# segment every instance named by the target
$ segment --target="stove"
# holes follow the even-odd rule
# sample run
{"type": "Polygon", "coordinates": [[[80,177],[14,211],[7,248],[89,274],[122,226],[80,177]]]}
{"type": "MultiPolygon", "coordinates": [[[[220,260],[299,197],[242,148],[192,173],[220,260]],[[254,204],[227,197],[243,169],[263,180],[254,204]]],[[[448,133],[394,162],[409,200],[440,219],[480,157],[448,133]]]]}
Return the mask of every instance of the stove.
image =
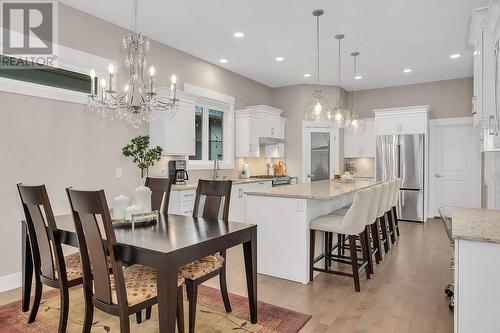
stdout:
{"type": "Polygon", "coordinates": [[[253,176],[250,178],[257,178],[272,179],[272,183],[273,187],[284,185],[296,184],[297,182],[297,178],[295,177],[287,176],[283,176],[263,175],[256,175],[258,176],[253,176]]]}

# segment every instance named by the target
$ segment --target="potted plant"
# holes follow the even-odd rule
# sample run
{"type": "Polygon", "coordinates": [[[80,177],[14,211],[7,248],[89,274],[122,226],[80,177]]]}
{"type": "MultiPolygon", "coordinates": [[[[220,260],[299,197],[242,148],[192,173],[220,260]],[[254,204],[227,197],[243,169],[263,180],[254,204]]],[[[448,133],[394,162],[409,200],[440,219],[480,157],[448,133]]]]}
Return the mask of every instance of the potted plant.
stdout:
{"type": "Polygon", "coordinates": [[[147,135],[145,136],[139,136],[132,139],[131,143],[122,148],[122,152],[124,156],[133,158],[133,162],[136,163],[141,172],[141,179],[148,175],[148,171],[149,167],[154,165],[155,162],[160,160],[163,149],[159,145],[153,148],[149,148],[150,140],[149,136],[147,135]]]}

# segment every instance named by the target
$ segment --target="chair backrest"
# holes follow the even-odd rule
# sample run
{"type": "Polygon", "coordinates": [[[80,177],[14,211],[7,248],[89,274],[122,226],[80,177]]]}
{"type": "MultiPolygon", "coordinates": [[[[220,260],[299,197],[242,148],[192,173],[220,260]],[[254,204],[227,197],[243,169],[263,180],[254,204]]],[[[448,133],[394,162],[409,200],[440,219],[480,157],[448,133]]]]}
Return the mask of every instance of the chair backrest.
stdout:
{"type": "Polygon", "coordinates": [[[116,243],[116,240],[109,210],[103,190],[97,191],[82,191],[66,188],[67,192],[73,214],[81,258],[84,278],[84,287],[94,298],[101,302],[112,305],[112,290],[110,282],[109,269],[106,253],[108,253],[110,257],[111,266],[116,289],[118,304],[127,304],[124,279],[121,262],[117,262],[113,248],[116,243]],[[106,236],[106,242],[103,242],[103,238],[99,224],[100,219],[106,236]],[[107,249],[105,247],[107,242],[107,249]]]}
{"type": "Polygon", "coordinates": [[[57,274],[64,279],[67,278],[62,248],[58,237],[56,237],[57,228],[49,199],[46,190],[45,185],[35,186],[26,186],[21,184],[17,184],[26,220],[33,255],[35,272],[40,275],[53,280],[56,280],[56,270],[61,274],[57,274]]]}
{"type": "Polygon", "coordinates": [[[160,212],[166,214],[168,213],[168,209],[171,190],[172,182],[170,178],[153,178],[147,177],[145,184],[152,192],[151,202],[151,206],[152,211],[158,210],[160,212]],[[163,209],[161,208],[163,203],[163,209]]]}
{"type": "Polygon", "coordinates": [[[228,180],[226,181],[204,180],[200,179],[198,183],[194,208],[193,213],[193,217],[214,218],[228,220],[232,181],[228,180]]]}
{"type": "Polygon", "coordinates": [[[367,217],[368,215],[371,203],[373,192],[372,188],[366,188],[368,189],[363,189],[356,192],[353,202],[344,217],[342,223],[341,227],[343,231],[347,234],[352,235],[356,235],[360,233],[365,229],[367,217]]]}
{"type": "Polygon", "coordinates": [[[396,182],[393,195],[392,202],[392,207],[396,207],[399,199],[399,195],[401,182],[401,178],[396,178],[395,181],[396,182]]]}
{"type": "Polygon", "coordinates": [[[387,198],[386,204],[385,211],[389,211],[392,207],[393,199],[394,195],[394,191],[396,187],[396,182],[397,181],[393,180],[389,182],[390,186],[389,191],[387,198]]]}
{"type": "Polygon", "coordinates": [[[381,217],[385,214],[386,210],[385,210],[391,185],[390,184],[389,182],[386,182],[382,184],[381,183],[382,189],[379,202],[379,206],[377,214],[377,218],[381,217]]]}
{"type": "Polygon", "coordinates": [[[374,223],[377,217],[378,210],[380,201],[380,198],[382,190],[382,186],[383,185],[379,184],[371,187],[372,191],[372,199],[370,205],[369,212],[368,212],[366,225],[369,225],[374,223]]]}

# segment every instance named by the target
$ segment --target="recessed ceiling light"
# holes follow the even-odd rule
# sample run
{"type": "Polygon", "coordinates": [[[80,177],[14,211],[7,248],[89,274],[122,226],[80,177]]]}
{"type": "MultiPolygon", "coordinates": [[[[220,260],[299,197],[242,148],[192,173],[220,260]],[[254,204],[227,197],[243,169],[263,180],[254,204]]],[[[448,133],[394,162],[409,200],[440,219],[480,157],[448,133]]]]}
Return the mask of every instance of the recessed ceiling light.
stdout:
{"type": "Polygon", "coordinates": [[[361,80],[363,77],[360,75],[358,75],[353,78],[356,80],[361,80]]]}
{"type": "Polygon", "coordinates": [[[307,78],[311,77],[311,74],[310,73],[306,73],[303,75],[306,79],[307,78]]]}
{"type": "Polygon", "coordinates": [[[410,68],[406,68],[408,69],[404,69],[403,72],[406,73],[411,73],[412,71],[412,69],[410,68]]]}
{"type": "Polygon", "coordinates": [[[244,33],[242,32],[234,32],[233,35],[234,37],[239,38],[240,38],[244,37],[244,33]]]}
{"type": "Polygon", "coordinates": [[[456,59],[461,57],[461,54],[453,54],[451,55],[450,56],[451,59],[456,59]]]}
{"type": "Polygon", "coordinates": [[[218,61],[221,63],[228,63],[228,59],[223,58],[218,61]]]}
{"type": "Polygon", "coordinates": [[[284,57],[276,57],[275,60],[279,62],[280,62],[284,61],[284,57]]]}

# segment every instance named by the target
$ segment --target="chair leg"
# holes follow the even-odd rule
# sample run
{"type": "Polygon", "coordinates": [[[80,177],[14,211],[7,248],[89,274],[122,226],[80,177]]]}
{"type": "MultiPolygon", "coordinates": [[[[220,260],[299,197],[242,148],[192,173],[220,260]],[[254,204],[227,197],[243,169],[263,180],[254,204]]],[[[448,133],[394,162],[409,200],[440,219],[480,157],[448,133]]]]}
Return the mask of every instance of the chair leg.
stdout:
{"type": "Polygon", "coordinates": [[[315,241],[315,230],[311,229],[310,230],[310,260],[309,275],[309,279],[311,283],[313,280],[314,265],[314,261],[315,241]]]}
{"type": "Polygon", "coordinates": [[[356,241],[356,237],[354,235],[350,235],[348,236],[349,240],[350,250],[351,262],[353,277],[355,289],[356,293],[360,291],[360,282],[358,266],[357,257],[356,241]]]}
{"type": "Polygon", "coordinates": [[[329,244],[328,237],[329,239],[329,234],[326,230],[324,233],[324,251],[325,255],[324,262],[324,268],[325,270],[328,269],[329,263],[328,265],[329,261],[328,259],[329,257],[329,248],[328,250],[329,244]]]}
{"type": "Polygon", "coordinates": [[[381,216],[383,217],[380,217],[380,226],[382,233],[382,239],[384,243],[384,249],[386,253],[388,253],[390,249],[390,241],[388,237],[387,227],[385,219],[385,216],[381,216]]]}
{"type": "Polygon", "coordinates": [[[68,318],[69,306],[69,292],[68,288],[65,286],[60,288],[60,315],[58,332],[61,333],[66,333],[67,322],[68,318]]]}
{"type": "MultiPolygon", "coordinates": [[[[184,314],[183,293],[183,288],[181,285],[179,288],[178,286],[177,297],[177,315],[176,313],[178,331],[179,333],[183,333],[185,332],[184,323],[184,314]]],[[[147,308],[146,311],[146,316],[147,318],[148,309],[149,311],[149,315],[151,315],[151,308],[147,308]]]]}
{"type": "Polygon", "coordinates": [[[361,247],[361,251],[363,262],[367,262],[367,264],[365,267],[366,278],[370,280],[370,270],[369,266],[370,266],[369,262],[369,258],[367,250],[368,249],[367,244],[366,230],[359,234],[359,236],[361,247]]]}
{"type": "Polygon", "coordinates": [[[129,316],[125,315],[120,315],[120,333],[130,333],[130,325],[129,316]]]}
{"type": "Polygon", "coordinates": [[[186,282],[186,286],[189,304],[189,333],[194,333],[195,331],[196,308],[197,304],[197,300],[198,286],[195,281],[189,280],[185,280],[190,282],[186,282]]]}
{"type": "Polygon", "coordinates": [[[337,243],[338,241],[337,253],[340,257],[341,253],[342,247],[345,245],[342,242],[342,236],[341,234],[337,234],[337,243]]]}
{"type": "Polygon", "coordinates": [[[142,322],[142,310],[137,312],[136,313],[136,320],[137,324],[141,324],[142,322]]]}
{"type": "Polygon", "coordinates": [[[341,255],[345,255],[345,251],[346,245],[345,247],[346,239],[346,235],[343,235],[342,233],[341,237],[342,243],[341,241],[342,246],[341,251],[341,255]]]}
{"type": "Polygon", "coordinates": [[[374,274],[374,269],[372,251],[372,247],[370,239],[370,229],[368,224],[367,226],[366,224],[364,233],[365,235],[365,242],[367,257],[369,269],[369,273],[372,274],[374,274]]]}
{"type": "Polygon", "coordinates": [[[228,313],[232,312],[232,310],[230,302],[227,288],[226,275],[226,262],[224,262],[219,274],[220,289],[221,291],[222,297],[226,312],[228,313]]]}
{"type": "Polygon", "coordinates": [[[153,308],[150,307],[146,308],[146,310],[145,319],[147,320],[151,319],[151,315],[152,309],[153,308]]]}
{"type": "Polygon", "coordinates": [[[393,210],[394,220],[396,232],[398,237],[400,236],[399,226],[398,219],[397,210],[395,206],[391,209],[393,210]]]}
{"type": "Polygon", "coordinates": [[[85,309],[85,315],[83,324],[82,333],[90,333],[91,331],[93,319],[93,313],[94,307],[89,293],[84,289],[85,309]]]}
{"type": "Polygon", "coordinates": [[[28,323],[32,323],[35,321],[39,307],[41,300],[43,286],[38,275],[36,275],[35,280],[35,292],[33,304],[28,321],[28,323]]]}
{"type": "Polygon", "coordinates": [[[396,236],[393,219],[392,213],[392,209],[390,209],[390,210],[386,212],[387,218],[387,222],[390,235],[391,243],[394,244],[396,240],[396,236]]]}
{"type": "Polygon", "coordinates": [[[382,259],[382,255],[381,252],[382,250],[380,244],[380,235],[377,221],[374,222],[374,223],[370,225],[371,229],[371,233],[373,241],[373,245],[377,250],[377,252],[375,256],[376,263],[379,264],[382,259]]]}

